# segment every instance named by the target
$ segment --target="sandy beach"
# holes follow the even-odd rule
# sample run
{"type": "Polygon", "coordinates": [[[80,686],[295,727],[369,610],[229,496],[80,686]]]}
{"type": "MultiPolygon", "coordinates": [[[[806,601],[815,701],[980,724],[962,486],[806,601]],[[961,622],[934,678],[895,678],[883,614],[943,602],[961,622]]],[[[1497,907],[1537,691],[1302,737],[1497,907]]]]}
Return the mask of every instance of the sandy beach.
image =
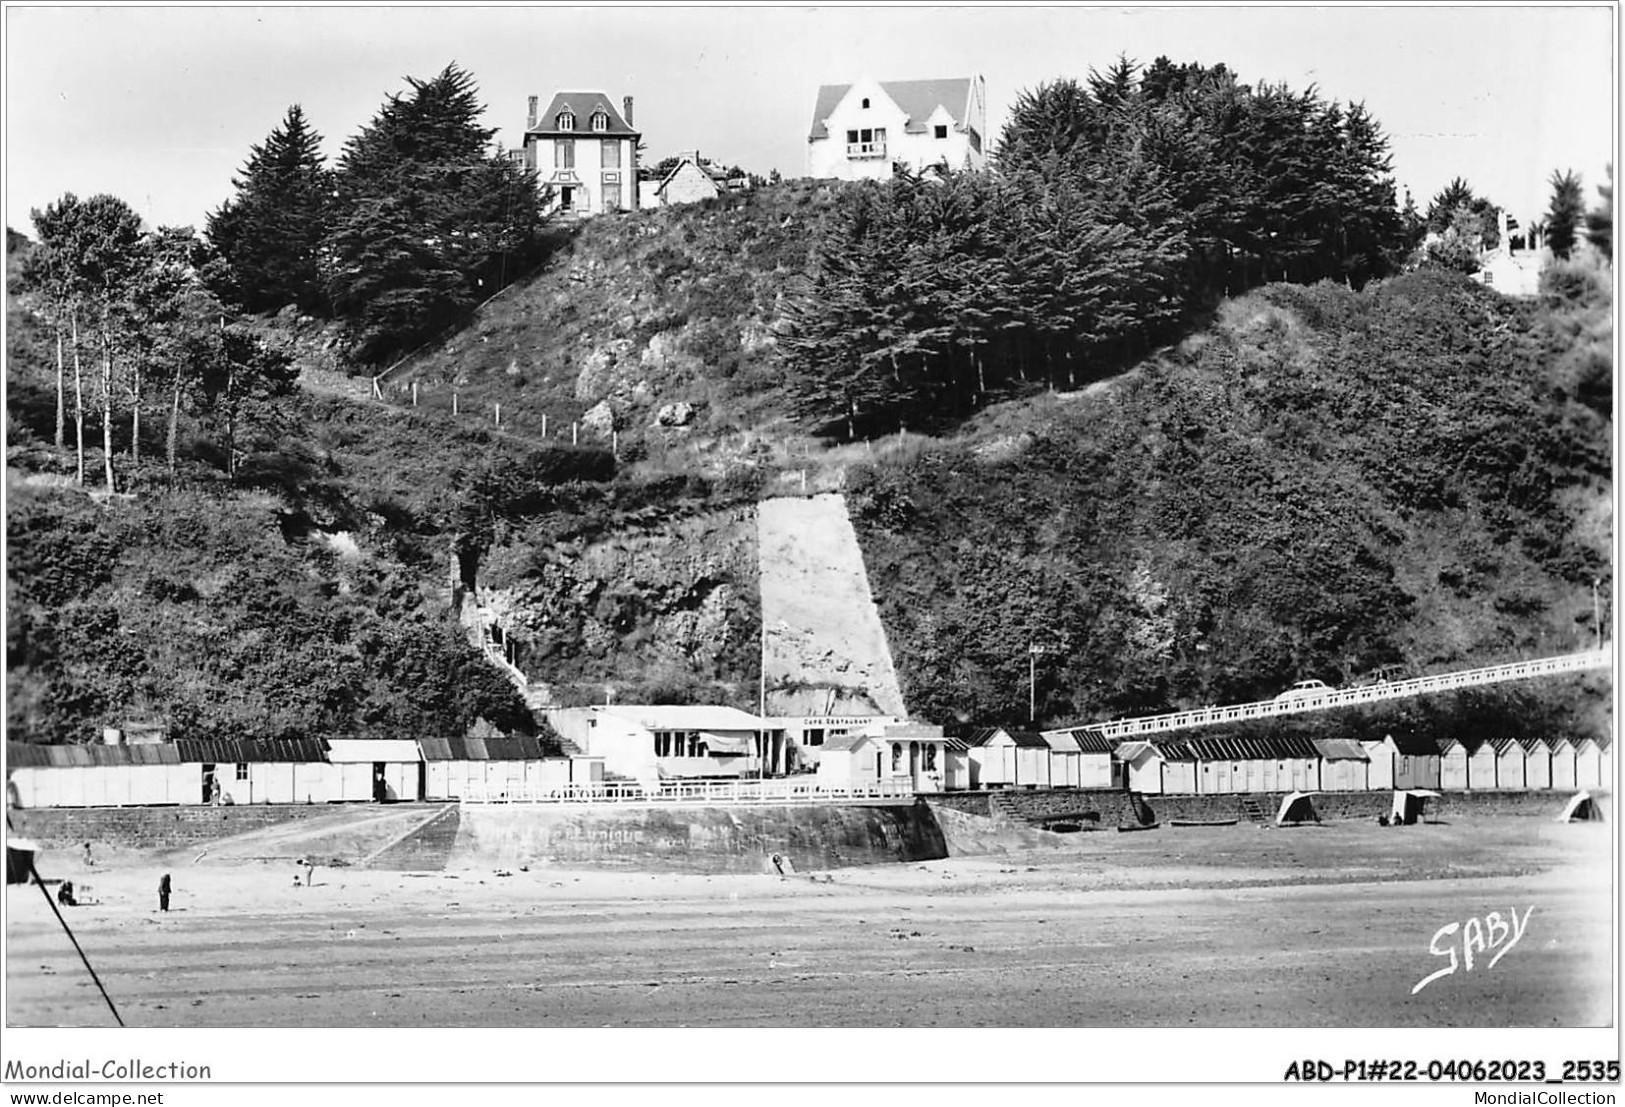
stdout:
{"type": "MultiPolygon", "coordinates": [[[[1169,828],[1142,834],[1086,833],[990,845],[983,855],[788,875],[645,874],[535,867],[414,873],[319,867],[312,887],[295,887],[292,863],[212,859],[199,851],[106,854],[89,870],[69,850],[40,856],[42,876],[71,879],[91,902],[66,915],[128,1025],[165,1027],[564,1026],[1320,1026],[1596,1026],[1610,1021],[1613,827],[1507,816],[1395,829],[1351,822],[1285,830],[1252,826],[1169,828]],[[1463,932],[1495,937],[1466,967],[1463,932]],[[158,878],[173,874],[172,911],[157,911],[158,878]],[[1447,965],[1446,946],[1458,968],[1411,994],[1418,981],[1447,965]],[[1441,926],[1478,921],[1429,951],[1441,926]],[[1511,912],[1526,922],[1511,942],[1511,912]]],[[[109,1026],[112,1018],[36,887],[7,888],[7,1024],[109,1026]]]]}

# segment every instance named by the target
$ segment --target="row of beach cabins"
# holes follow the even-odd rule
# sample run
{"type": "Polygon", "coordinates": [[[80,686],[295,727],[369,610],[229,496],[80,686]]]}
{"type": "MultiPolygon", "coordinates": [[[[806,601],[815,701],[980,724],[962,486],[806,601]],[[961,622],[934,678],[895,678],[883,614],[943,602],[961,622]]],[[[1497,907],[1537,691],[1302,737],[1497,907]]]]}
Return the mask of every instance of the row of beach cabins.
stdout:
{"type": "MultiPolygon", "coordinates": [[[[833,737],[822,745],[815,778],[795,777],[832,796],[867,788],[897,794],[1008,789],[1118,789],[1149,795],[1184,795],[1405,790],[1484,791],[1607,789],[1613,783],[1610,739],[1501,738],[1476,742],[1387,735],[1378,740],[1213,736],[1117,741],[1083,730],[1041,733],[985,727],[950,736],[932,725],[887,723],[833,737]]],[[[533,738],[479,739],[183,740],[72,746],[7,744],[7,801],[17,808],[476,800],[545,801],[665,787],[678,782],[622,776],[603,756],[547,757],[533,738]]]]}
{"type": "Polygon", "coordinates": [[[1477,742],[1387,735],[1374,741],[1296,737],[1175,737],[1123,741],[1107,738],[1086,728],[1042,733],[983,727],[946,737],[940,729],[903,724],[850,734],[824,745],[817,771],[820,782],[834,788],[908,778],[916,791],[1073,788],[1120,789],[1150,795],[1404,790],[1415,789],[1512,791],[1609,787],[1613,778],[1610,739],[1499,738],[1477,742]]]}
{"type": "Polygon", "coordinates": [[[542,797],[601,787],[604,777],[602,758],[548,758],[533,737],[477,739],[185,740],[110,745],[55,745],[7,744],[7,802],[19,808],[225,805],[452,800],[473,796],[542,797]]]}

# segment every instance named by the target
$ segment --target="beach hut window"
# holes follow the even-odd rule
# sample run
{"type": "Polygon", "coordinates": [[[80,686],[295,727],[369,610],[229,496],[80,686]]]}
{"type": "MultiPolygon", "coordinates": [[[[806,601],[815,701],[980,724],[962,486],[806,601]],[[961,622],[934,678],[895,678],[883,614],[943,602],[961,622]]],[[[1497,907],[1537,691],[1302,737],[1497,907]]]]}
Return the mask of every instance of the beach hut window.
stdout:
{"type": "Polygon", "coordinates": [[[240,781],[247,781],[249,778],[249,764],[240,762],[236,764],[235,780],[240,781]]]}

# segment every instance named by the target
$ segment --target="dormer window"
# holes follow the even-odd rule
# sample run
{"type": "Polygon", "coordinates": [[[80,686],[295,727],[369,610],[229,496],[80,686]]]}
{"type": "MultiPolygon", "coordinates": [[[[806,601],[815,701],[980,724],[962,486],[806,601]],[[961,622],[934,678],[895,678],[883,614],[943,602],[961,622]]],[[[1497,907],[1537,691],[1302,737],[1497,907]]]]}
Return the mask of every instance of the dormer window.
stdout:
{"type": "Polygon", "coordinates": [[[563,131],[571,131],[575,129],[575,116],[573,112],[567,111],[559,113],[557,117],[557,129],[563,131]]]}
{"type": "Polygon", "coordinates": [[[591,117],[590,121],[591,129],[598,132],[607,131],[608,127],[608,119],[607,114],[601,111],[597,111],[591,117]]]}
{"type": "Polygon", "coordinates": [[[948,135],[948,129],[947,125],[938,124],[934,126],[934,137],[939,140],[947,139],[948,135]]]}
{"type": "Polygon", "coordinates": [[[870,109],[870,98],[863,98],[861,101],[861,109],[870,109]]]}

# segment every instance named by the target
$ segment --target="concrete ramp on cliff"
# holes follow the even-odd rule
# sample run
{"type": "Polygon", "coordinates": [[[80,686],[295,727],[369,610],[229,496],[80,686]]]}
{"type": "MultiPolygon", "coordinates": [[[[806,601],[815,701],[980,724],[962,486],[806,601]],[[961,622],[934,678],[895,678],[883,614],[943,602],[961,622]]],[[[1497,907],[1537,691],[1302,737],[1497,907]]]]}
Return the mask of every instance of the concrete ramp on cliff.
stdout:
{"type": "Polygon", "coordinates": [[[842,495],[826,494],[807,498],[770,499],[759,504],[758,525],[761,602],[766,633],[765,664],[768,715],[907,715],[887,639],[872,595],[862,554],[842,495]]]}

